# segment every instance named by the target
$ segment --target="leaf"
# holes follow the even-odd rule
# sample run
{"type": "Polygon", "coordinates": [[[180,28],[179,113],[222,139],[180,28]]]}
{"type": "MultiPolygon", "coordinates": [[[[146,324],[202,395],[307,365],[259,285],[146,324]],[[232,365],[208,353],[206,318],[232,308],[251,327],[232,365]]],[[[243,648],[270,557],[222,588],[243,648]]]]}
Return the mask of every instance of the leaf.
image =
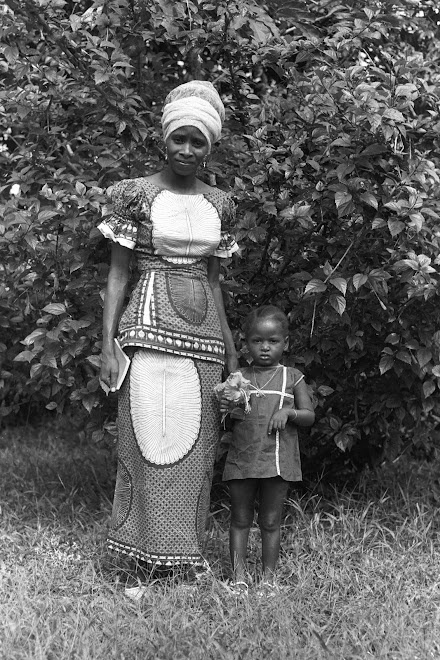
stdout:
{"type": "Polygon", "coordinates": [[[378,207],[378,203],[377,199],[372,193],[366,192],[359,195],[360,199],[370,206],[376,209],[377,211],[378,207]]]}
{"type": "Polygon", "coordinates": [[[402,232],[405,226],[404,223],[398,220],[388,220],[388,227],[390,232],[393,237],[397,235],[402,232]]]}
{"type": "Polygon", "coordinates": [[[384,206],[389,209],[396,212],[396,213],[400,213],[402,209],[401,205],[396,202],[392,201],[385,203],[384,206]]]}
{"type": "Polygon", "coordinates": [[[47,332],[45,328],[38,328],[35,330],[22,340],[21,343],[27,346],[31,345],[32,344],[38,339],[45,336],[47,332]]]}
{"type": "Polygon", "coordinates": [[[424,397],[427,398],[431,395],[432,395],[435,390],[436,386],[434,381],[433,380],[429,380],[424,382],[422,388],[424,397]]]}
{"type": "Polygon", "coordinates": [[[339,218],[350,213],[353,208],[352,197],[351,193],[338,191],[335,194],[335,202],[338,212],[339,218]]]}
{"type": "Polygon", "coordinates": [[[14,357],[14,361],[18,362],[22,361],[29,362],[36,357],[35,353],[31,351],[23,351],[14,357]]]}
{"type": "Polygon", "coordinates": [[[48,209],[44,209],[38,213],[38,220],[40,221],[44,221],[56,216],[59,215],[59,211],[52,210],[48,209]]]}
{"type": "Polygon", "coordinates": [[[75,184],[75,188],[78,194],[82,196],[86,193],[87,190],[85,185],[82,182],[78,181],[75,184]]]}
{"type": "Polygon", "coordinates": [[[416,354],[419,365],[423,368],[432,358],[432,354],[430,350],[426,348],[422,348],[422,349],[417,350],[416,354]]]}
{"type": "Polygon", "coordinates": [[[101,368],[101,359],[99,356],[95,355],[92,355],[85,358],[85,359],[94,366],[99,369],[101,368]]]}
{"type": "Polygon", "coordinates": [[[97,402],[97,395],[93,393],[89,393],[84,396],[81,401],[85,409],[90,413],[91,411],[94,407],[97,402]]]}
{"type": "Polygon", "coordinates": [[[94,80],[95,78],[95,84],[98,85],[102,84],[104,82],[108,81],[110,77],[109,73],[106,71],[100,70],[96,70],[95,73],[94,80]]]}
{"type": "Polygon", "coordinates": [[[398,334],[396,333],[391,333],[386,337],[385,342],[393,345],[394,345],[398,344],[400,339],[398,334]]]}
{"type": "Polygon", "coordinates": [[[399,360],[408,364],[411,364],[412,362],[411,354],[407,351],[405,350],[401,350],[396,353],[395,357],[399,360]]]}
{"type": "Polygon", "coordinates": [[[44,311],[50,314],[55,315],[59,315],[65,313],[67,310],[64,304],[60,303],[50,303],[44,307],[42,311],[44,311]]]}
{"type": "Polygon", "coordinates": [[[45,406],[47,410],[52,410],[57,408],[57,403],[53,401],[51,401],[45,406]]]}
{"type": "Polygon", "coordinates": [[[440,378],[440,365],[437,365],[432,368],[432,374],[437,377],[440,378]]]}
{"type": "Polygon", "coordinates": [[[329,424],[331,429],[335,431],[339,430],[340,429],[342,424],[340,420],[339,419],[332,415],[330,415],[329,420],[329,424]]]}
{"type": "Polygon", "coordinates": [[[364,156],[369,155],[367,156],[382,154],[388,150],[387,146],[379,143],[375,143],[375,144],[370,145],[363,150],[360,155],[364,156]]]}
{"type": "Polygon", "coordinates": [[[323,396],[325,397],[331,395],[335,390],[331,387],[323,385],[322,385],[318,387],[317,392],[323,396]]]}
{"type": "Polygon", "coordinates": [[[351,449],[357,434],[355,430],[350,428],[346,429],[344,428],[335,436],[334,440],[336,445],[340,450],[344,452],[351,449]]]}
{"type": "Polygon", "coordinates": [[[54,368],[55,369],[57,368],[57,364],[56,359],[53,355],[43,354],[40,357],[40,361],[42,365],[54,368]]]}
{"type": "Polygon", "coordinates": [[[405,120],[405,118],[402,113],[398,110],[394,108],[389,108],[383,113],[383,117],[386,118],[391,119],[391,120],[403,123],[405,120]]]}
{"type": "Polygon", "coordinates": [[[336,294],[332,294],[329,298],[329,302],[332,307],[336,310],[339,315],[343,314],[346,308],[346,300],[343,296],[336,294]]]}
{"type": "Polygon", "coordinates": [[[395,92],[395,96],[403,96],[409,98],[414,98],[419,95],[417,86],[412,83],[403,84],[397,85],[395,92]]]}
{"type": "Polygon", "coordinates": [[[380,374],[382,375],[392,368],[394,365],[394,358],[388,355],[383,355],[380,360],[379,365],[380,374]]]}
{"type": "Polygon", "coordinates": [[[327,287],[327,286],[324,282],[319,279],[311,279],[307,284],[305,288],[304,294],[313,293],[320,293],[326,291],[327,287]]]}
{"type": "Polygon", "coordinates": [[[334,278],[332,278],[328,281],[339,290],[345,296],[347,288],[347,282],[344,278],[338,277],[334,278]]]}
{"type": "Polygon", "coordinates": [[[33,379],[40,375],[44,370],[44,365],[43,365],[39,363],[31,365],[30,372],[30,378],[33,379]]]}
{"type": "Polygon", "coordinates": [[[368,281],[368,276],[365,274],[361,273],[357,273],[352,277],[353,284],[356,290],[357,290],[368,281]]]}

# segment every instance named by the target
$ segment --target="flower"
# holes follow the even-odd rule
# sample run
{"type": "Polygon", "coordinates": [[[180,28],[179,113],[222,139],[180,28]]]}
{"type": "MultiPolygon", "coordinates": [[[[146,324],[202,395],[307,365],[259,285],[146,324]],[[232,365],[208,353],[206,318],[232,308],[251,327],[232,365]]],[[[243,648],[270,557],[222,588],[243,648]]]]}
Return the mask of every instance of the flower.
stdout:
{"type": "Polygon", "coordinates": [[[218,400],[223,402],[227,401],[227,410],[223,413],[222,422],[223,422],[227,414],[231,413],[231,416],[239,417],[239,415],[233,415],[232,413],[239,407],[243,406],[245,414],[250,411],[250,394],[251,384],[249,380],[243,377],[242,372],[238,371],[230,374],[225,382],[219,384],[214,388],[214,392],[218,400]]]}

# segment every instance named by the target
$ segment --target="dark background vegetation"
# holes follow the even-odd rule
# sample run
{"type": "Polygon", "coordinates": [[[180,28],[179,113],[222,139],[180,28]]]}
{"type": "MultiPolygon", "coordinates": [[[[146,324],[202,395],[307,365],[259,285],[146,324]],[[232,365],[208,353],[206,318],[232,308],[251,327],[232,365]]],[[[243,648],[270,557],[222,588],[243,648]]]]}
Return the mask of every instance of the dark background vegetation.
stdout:
{"type": "Polygon", "coordinates": [[[367,464],[374,466],[410,447],[429,457],[436,453],[440,373],[439,278],[440,46],[440,14],[435,0],[322,0],[308,1],[174,0],[8,1],[1,10],[0,45],[0,207],[0,417],[3,425],[35,424],[48,414],[69,417],[81,434],[98,441],[115,432],[116,402],[105,398],[98,384],[102,300],[109,260],[109,246],[96,229],[102,213],[107,213],[105,188],[119,179],[147,175],[163,165],[159,116],[164,96],[174,85],[196,77],[214,82],[228,108],[223,140],[211,156],[206,175],[209,182],[234,192],[238,208],[237,237],[243,249],[225,272],[225,295],[230,323],[240,343],[240,322],[251,306],[273,302],[288,312],[292,325],[289,361],[305,371],[317,403],[317,422],[303,443],[306,473],[346,474],[367,464]]]}

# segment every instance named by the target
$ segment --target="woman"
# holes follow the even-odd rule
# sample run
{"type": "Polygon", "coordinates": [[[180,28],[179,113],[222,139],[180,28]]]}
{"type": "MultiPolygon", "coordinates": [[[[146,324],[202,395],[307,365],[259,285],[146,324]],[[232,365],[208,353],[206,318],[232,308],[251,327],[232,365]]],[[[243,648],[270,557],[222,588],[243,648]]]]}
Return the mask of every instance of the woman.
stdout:
{"type": "Polygon", "coordinates": [[[153,565],[205,565],[201,553],[208,509],[212,472],[218,434],[218,412],[213,389],[221,380],[223,365],[231,372],[237,368],[235,347],[226,318],[219,281],[219,259],[231,256],[238,248],[229,231],[234,215],[234,208],[229,195],[204,183],[195,175],[220,135],[224,114],[223,103],[211,82],[193,81],[173,89],[165,100],[162,122],[167,158],[165,168],[149,177],[120,181],[110,191],[114,214],[99,226],[102,234],[114,241],[104,307],[101,380],[114,392],[119,368],[114,351],[114,337],[118,334],[120,344],[132,355],[131,366],[119,393],[118,410],[118,468],[112,517],[108,540],[109,548],[153,565]],[[130,257],[135,251],[140,277],[120,320],[128,279],[130,257]]]}

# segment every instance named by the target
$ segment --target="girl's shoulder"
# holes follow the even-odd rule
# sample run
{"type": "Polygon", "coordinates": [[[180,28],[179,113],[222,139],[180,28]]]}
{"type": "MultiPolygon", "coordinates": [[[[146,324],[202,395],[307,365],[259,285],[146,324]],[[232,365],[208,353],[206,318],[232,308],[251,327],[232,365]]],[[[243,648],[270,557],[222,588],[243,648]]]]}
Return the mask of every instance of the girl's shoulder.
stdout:
{"type": "Polygon", "coordinates": [[[304,374],[298,369],[294,367],[286,367],[287,371],[287,386],[294,387],[304,380],[304,374]]]}

